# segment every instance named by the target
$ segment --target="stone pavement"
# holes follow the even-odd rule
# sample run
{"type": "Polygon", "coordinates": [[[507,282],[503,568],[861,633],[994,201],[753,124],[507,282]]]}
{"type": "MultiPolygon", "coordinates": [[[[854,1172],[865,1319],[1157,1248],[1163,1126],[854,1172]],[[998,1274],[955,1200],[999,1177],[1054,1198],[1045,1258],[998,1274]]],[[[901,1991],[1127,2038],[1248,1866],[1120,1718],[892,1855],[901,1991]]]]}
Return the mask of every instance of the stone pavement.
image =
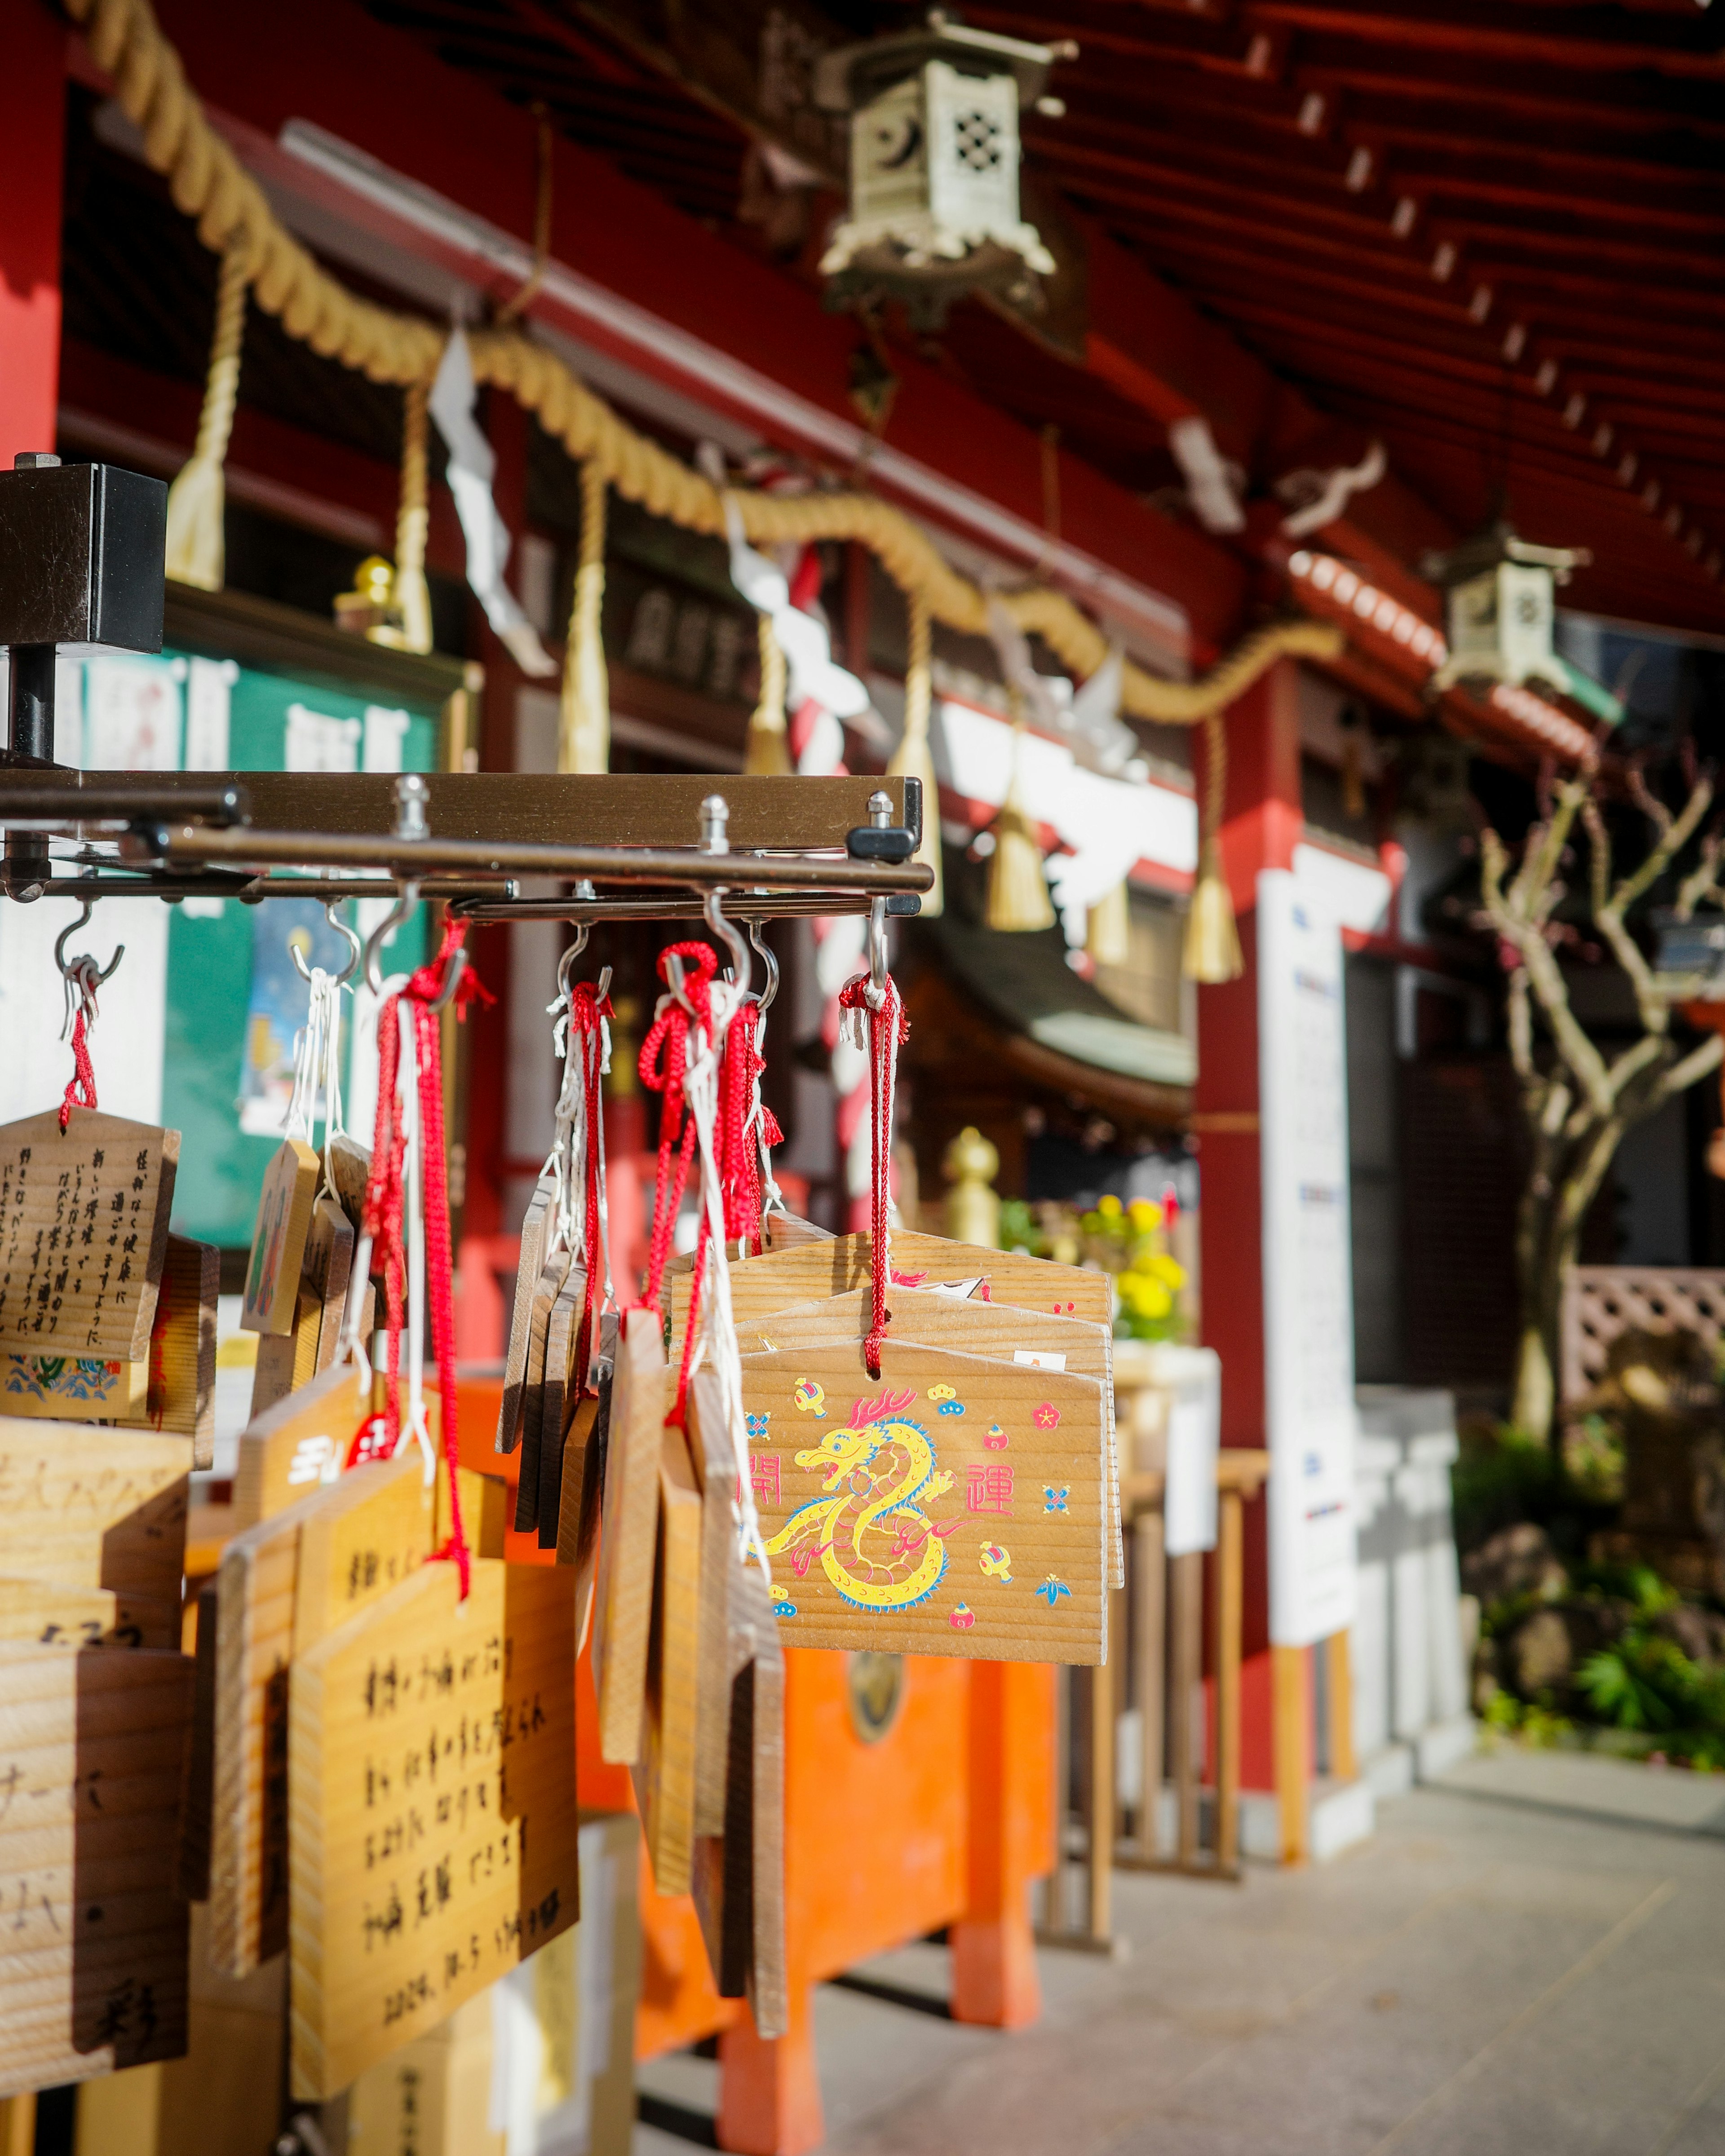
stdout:
{"type": "MultiPolygon", "coordinates": [[[[924,1944],[883,1958],[819,1995],[816,2025],[832,2156],[1725,2156],[1725,1779],[1666,1775],[1614,1762],[1503,1751],[1462,1763],[1444,1782],[1378,1806],[1377,1835],[1330,1864],[1298,1873],[1254,1869],[1240,1887],[1142,1874],[1117,1880],[1115,1918],[1131,1955],[1118,1963],[1044,1952],[1045,2019],[1019,2035],[959,2027],[943,2018],[944,1949],[924,1944]]],[[[691,2137],[711,2138],[717,2066],[685,2056],[643,2066],[639,2156],[686,2156],[691,2137]]]]}

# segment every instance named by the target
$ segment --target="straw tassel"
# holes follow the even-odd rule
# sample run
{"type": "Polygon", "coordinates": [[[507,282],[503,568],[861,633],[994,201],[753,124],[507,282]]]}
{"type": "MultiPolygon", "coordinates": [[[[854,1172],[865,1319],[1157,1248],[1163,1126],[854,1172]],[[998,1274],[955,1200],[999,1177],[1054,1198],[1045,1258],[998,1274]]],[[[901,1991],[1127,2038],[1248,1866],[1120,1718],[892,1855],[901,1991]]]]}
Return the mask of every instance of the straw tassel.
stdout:
{"type": "Polygon", "coordinates": [[[221,589],[225,569],[223,465],[237,398],[248,280],[246,246],[236,238],[223,254],[218,280],[214,331],[203,403],[194,452],[172,483],[167,508],[166,572],[178,582],[208,590],[221,589]]]}
{"type": "Polygon", "coordinates": [[[1022,795],[1020,750],[1024,726],[1021,718],[1014,727],[1011,780],[995,826],[995,847],[991,859],[984,920],[988,928],[1010,932],[1028,932],[1051,927],[1055,917],[1047,886],[1037,826],[1025,807],[1022,795]]]}
{"type": "Polygon", "coordinates": [[[744,772],[751,776],[792,776],[796,769],[789,752],[786,712],[787,667],[784,654],[777,638],[771,615],[763,611],[757,614],[760,685],[757,703],[751,716],[746,733],[744,772]]]}
{"type": "Polygon", "coordinates": [[[1130,958],[1130,914],[1127,882],[1124,879],[1087,911],[1086,947],[1090,957],[1096,965],[1116,968],[1127,966],[1130,958]]]}
{"type": "Polygon", "coordinates": [[[393,595],[402,649],[427,654],[433,649],[430,598],[424,568],[429,523],[428,480],[428,418],[429,382],[423,380],[408,385],[404,396],[403,454],[393,595]]]}
{"type": "Polygon", "coordinates": [[[582,466],[583,516],[580,547],[562,692],[559,745],[560,772],[597,774],[608,770],[610,733],[608,677],[602,638],[601,612],[603,592],[607,483],[598,460],[589,457],[582,466]]]}
{"type": "Polygon", "coordinates": [[[908,644],[903,732],[886,766],[887,775],[915,778],[921,782],[923,796],[922,834],[916,859],[933,869],[934,884],[922,897],[921,913],[923,917],[937,916],[944,910],[938,788],[929,734],[932,705],[931,654],[931,618],[926,597],[918,591],[908,593],[908,644]]]}
{"type": "Polygon", "coordinates": [[[1225,724],[1219,713],[1204,719],[1207,769],[1199,873],[1190,903],[1182,968],[1186,977],[1204,984],[1219,984],[1240,978],[1245,969],[1231,896],[1222,870],[1219,840],[1226,783],[1225,724]]]}

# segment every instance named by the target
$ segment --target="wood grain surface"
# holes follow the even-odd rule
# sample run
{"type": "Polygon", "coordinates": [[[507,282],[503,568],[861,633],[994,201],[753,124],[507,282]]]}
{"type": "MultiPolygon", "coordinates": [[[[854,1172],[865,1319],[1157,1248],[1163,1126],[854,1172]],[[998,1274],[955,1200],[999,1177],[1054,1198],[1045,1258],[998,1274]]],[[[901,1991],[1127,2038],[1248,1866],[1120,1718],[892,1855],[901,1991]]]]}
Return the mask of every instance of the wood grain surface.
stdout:
{"type": "Polygon", "coordinates": [[[189,1905],[174,1894],[174,1868],[193,1701],[193,1662],[177,1651],[80,1652],[10,1643],[0,1645],[0,1903],[7,1915],[0,1949],[0,2096],[74,2081],[182,2054],[186,2046],[189,1905]]]}
{"type": "Polygon", "coordinates": [[[578,1820],[574,1783],[572,1583],[562,1569],[478,1561],[465,1604],[453,1564],[431,1563],[311,1650],[295,1668],[290,1706],[292,2086],[296,2097],[316,2100],[336,2094],[376,2061],[424,2032],[576,1920],[579,1906],[578,1820]]]}
{"type": "Polygon", "coordinates": [[[593,1662],[598,1697],[600,1755],[610,1763],[634,1764],[639,1757],[654,1584],[662,1431],[669,1378],[657,1313],[646,1308],[627,1312],[620,1325],[613,1381],[593,1632],[593,1662]]]}
{"type": "Polygon", "coordinates": [[[295,1326],[305,1250],[319,1177],[320,1155],[301,1138],[286,1137],[264,1173],[242,1304],[241,1328],[267,1335],[286,1333],[295,1326]]]}
{"type": "Polygon", "coordinates": [[[126,1598],[177,1606],[180,1599],[192,1444],[177,1436],[6,1419],[0,1420],[0,1573],[73,1586],[110,1588],[126,1598]]]}
{"type": "Polygon", "coordinates": [[[701,1651],[702,1504],[684,1431],[673,1426],[661,1430],[659,1483],[659,1527],[640,1761],[634,1768],[634,1787],[655,1884],[661,1895],[689,1892],[694,1827],[696,1726],[701,1651]]]}
{"type": "Polygon", "coordinates": [[[512,1303],[495,1449],[503,1454],[513,1451],[520,1442],[524,1408],[524,1394],[534,1296],[545,1261],[556,1197],[556,1181],[551,1175],[542,1175],[528,1203],[522,1221],[516,1280],[512,1303]]]}
{"type": "Polygon", "coordinates": [[[145,1361],[163,1261],[181,1134],[87,1110],[74,1109],[64,1135],[55,1110],[0,1127],[0,1348],[145,1361]]]}

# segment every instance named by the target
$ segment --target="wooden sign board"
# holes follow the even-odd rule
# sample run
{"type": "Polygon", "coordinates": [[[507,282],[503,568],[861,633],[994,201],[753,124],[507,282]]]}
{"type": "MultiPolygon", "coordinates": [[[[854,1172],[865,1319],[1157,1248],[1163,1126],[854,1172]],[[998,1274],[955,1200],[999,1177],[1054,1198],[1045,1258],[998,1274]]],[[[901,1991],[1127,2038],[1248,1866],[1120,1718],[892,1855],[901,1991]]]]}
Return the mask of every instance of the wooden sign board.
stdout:
{"type": "Polygon", "coordinates": [[[479,1560],[465,1604],[453,1563],[431,1563],[311,1650],[295,1667],[290,1696],[292,2055],[295,2096],[316,2101],[340,2092],[371,2064],[424,2031],[576,1920],[579,1901],[578,1822],[574,1784],[572,1593],[560,1569],[479,1560]]]}
{"type": "Polygon", "coordinates": [[[169,1233],[166,1241],[163,1270],[149,1348],[147,1405],[142,1414],[151,1428],[193,1438],[194,1470],[205,1471],[213,1464],[219,1252],[216,1247],[169,1233]]]}
{"type": "Polygon", "coordinates": [[[803,1218],[783,1212],[768,1212],[763,1214],[763,1235],[768,1253],[835,1240],[831,1231],[821,1228],[803,1218]]]}
{"type": "Polygon", "coordinates": [[[226,1976],[242,1976],[288,1944],[288,1721],[290,1661],[353,1615],[380,1601],[430,1553],[434,1513],[416,1446],[412,1453],[360,1467],[237,1536],[223,1550],[217,1579],[216,1699],[211,1860],[211,1960],[226,1976]]]}
{"type": "Polygon", "coordinates": [[[268,1335],[286,1333],[293,1327],[319,1174],[319,1155],[308,1143],[288,1136],[275,1155],[264,1177],[239,1321],[243,1329],[268,1335]]]}
{"type": "Polygon", "coordinates": [[[639,1758],[654,1588],[661,1447],[668,1381],[657,1312],[641,1307],[625,1312],[619,1328],[608,1430],[593,1644],[601,1756],[610,1763],[633,1764],[639,1758]]]}
{"type": "MultiPolygon", "coordinates": [[[[1016,1305],[897,1286],[891,1301],[891,1337],[965,1353],[1004,1358],[1024,1367],[1062,1370],[1096,1378],[1102,1385],[1108,1431],[1110,1584],[1119,1588],[1126,1582],[1119,1497],[1118,1449],[1113,1390],[1111,1329],[1086,1318],[1059,1316],[1016,1305]]],[[[872,1291],[865,1287],[829,1300],[800,1304],[757,1322],[738,1337],[745,1352],[813,1345],[820,1341],[865,1337],[871,1322],[872,1291]]]]}
{"type": "Polygon", "coordinates": [[[660,1432],[658,1540],[639,1762],[632,1774],[656,1888],[663,1895],[687,1893],[692,1863],[700,1639],[702,1502],[683,1431],[668,1427],[660,1432]]]}
{"type": "Polygon", "coordinates": [[[126,1599],[178,1607],[181,1594],[192,1444],[181,1437],[0,1418],[0,1573],[74,1587],[107,1587],[126,1599]]]}
{"type": "Polygon", "coordinates": [[[751,1566],[732,1582],[726,1648],[731,1691],[722,1832],[696,1840],[692,1890],[716,1986],[721,1997],[749,1997],[758,2035],[768,2039],[784,2034],[788,2025],[783,1872],[783,1664],[769,1593],[758,1572],[751,1566]]]}
{"type": "Polygon", "coordinates": [[[495,1448],[505,1454],[514,1450],[520,1441],[524,1409],[524,1395],[535,1295],[545,1263],[554,1216],[557,1188],[554,1177],[542,1175],[528,1203],[522,1222],[516,1288],[512,1304],[495,1448]]]}
{"type": "Polygon", "coordinates": [[[517,1532],[533,1532],[536,1527],[540,1485],[541,1437],[543,1426],[546,1363],[552,1317],[569,1269],[567,1251],[557,1250],[548,1256],[536,1284],[530,1314],[527,1361],[523,1385],[521,1450],[515,1527],[517,1532]]]}
{"type": "Polygon", "coordinates": [[[315,1378],[254,1419],[240,1437],[234,1486],[234,1523],[243,1530],[273,1516],[339,1472],[353,1440],[372,1412],[370,1390],[354,1366],[343,1364],[315,1378]]]}
{"type": "Polygon", "coordinates": [[[75,1650],[99,1647],[177,1649],[182,1619],[180,1603],[118,1594],[110,1588],[69,1585],[11,1575],[0,1575],[0,1640],[75,1650]]]}
{"type": "Polygon", "coordinates": [[[742,1357],[752,1487],[778,1593],[775,1607],[785,1645],[1099,1665],[1105,1661],[1108,1527],[1107,1447],[1101,1386],[1093,1379],[889,1340],[882,1348],[880,1378],[870,1378],[859,1343],[742,1357]]]}
{"type": "Polygon", "coordinates": [[[0,1906],[6,1916],[0,1949],[0,2096],[17,2093],[182,2055],[187,2046],[189,1905],[174,1894],[173,1877],[193,1697],[193,1662],[176,1651],[65,1653],[54,1647],[0,1644],[0,1906]]]}
{"type": "Polygon", "coordinates": [[[162,1272],[180,1142],[179,1132],[75,1108],[64,1135],[55,1110],[0,1128],[0,1350],[145,1361],[162,1272]]]}
{"type": "MultiPolygon", "coordinates": [[[[978,1299],[1112,1326],[1107,1276],[1096,1271],[905,1230],[891,1236],[890,1261],[895,1286],[957,1290],[978,1299]]],[[[741,1332],[790,1304],[844,1295],[870,1285],[870,1238],[850,1234],[731,1262],[730,1281],[734,1322],[741,1332]]],[[[690,1281],[684,1275],[672,1283],[670,1356],[680,1356],[690,1281]]]]}

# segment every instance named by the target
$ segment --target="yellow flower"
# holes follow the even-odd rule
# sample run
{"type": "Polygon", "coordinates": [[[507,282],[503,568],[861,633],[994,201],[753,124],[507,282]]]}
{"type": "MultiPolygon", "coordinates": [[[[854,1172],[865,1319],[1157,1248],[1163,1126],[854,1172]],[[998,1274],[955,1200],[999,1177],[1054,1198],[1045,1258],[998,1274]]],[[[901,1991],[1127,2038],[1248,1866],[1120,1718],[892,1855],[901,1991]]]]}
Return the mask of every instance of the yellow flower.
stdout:
{"type": "Polygon", "coordinates": [[[1172,1308],[1172,1298],[1167,1286],[1160,1280],[1145,1272],[1130,1272],[1121,1276],[1118,1283],[1121,1299],[1136,1316],[1152,1319],[1165,1317],[1172,1308]]]}
{"type": "Polygon", "coordinates": [[[1161,1207],[1153,1201],[1139,1198],[1132,1202],[1128,1209],[1128,1216],[1134,1229],[1140,1234],[1147,1234],[1161,1225],[1163,1215],[1161,1207]]]}
{"type": "Polygon", "coordinates": [[[1183,1268],[1170,1255],[1165,1253],[1154,1253],[1143,1261],[1142,1268],[1161,1281],[1170,1290],[1178,1291],[1186,1283],[1186,1275],[1183,1268]]]}
{"type": "Polygon", "coordinates": [[[1123,1213],[1120,1199],[1111,1194],[1100,1198],[1096,1209],[1098,1213],[1111,1220],[1117,1218],[1123,1213]]]}

